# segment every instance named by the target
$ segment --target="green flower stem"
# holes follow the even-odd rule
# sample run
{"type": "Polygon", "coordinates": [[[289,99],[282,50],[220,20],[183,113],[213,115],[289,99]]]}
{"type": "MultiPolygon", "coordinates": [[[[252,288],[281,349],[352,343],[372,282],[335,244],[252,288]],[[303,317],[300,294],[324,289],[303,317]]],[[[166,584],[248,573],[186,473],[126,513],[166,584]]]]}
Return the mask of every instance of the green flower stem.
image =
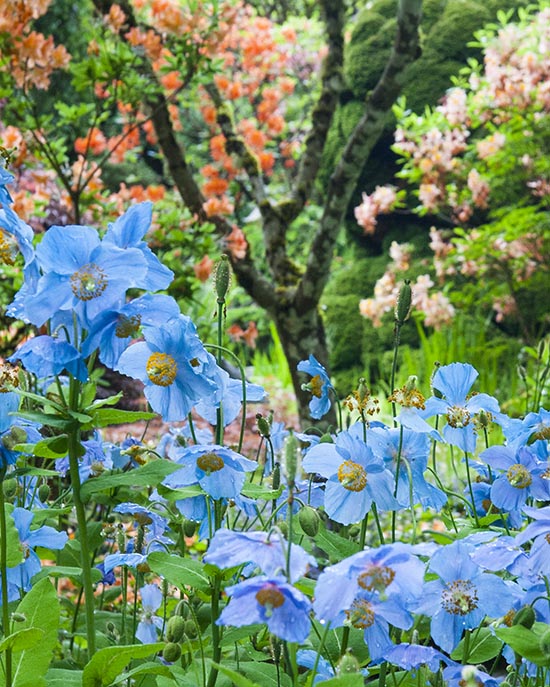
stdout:
{"type": "Polygon", "coordinates": [[[376,505],[373,501],[371,508],[374,516],[378,534],[380,543],[380,545],[385,545],[385,540],[379,516],[376,505]]]}
{"type": "MultiPolygon", "coordinates": [[[[395,381],[397,369],[398,350],[399,348],[401,336],[401,324],[396,321],[395,325],[394,334],[393,357],[391,374],[390,381],[390,393],[393,393],[395,386],[395,381]]],[[[394,427],[396,427],[397,423],[395,419],[397,414],[395,401],[391,403],[392,409],[392,414],[394,427]]]]}
{"type": "MultiPolygon", "coordinates": [[[[211,578],[211,624],[212,646],[212,659],[215,664],[219,664],[221,659],[221,629],[216,623],[220,614],[219,605],[221,589],[221,578],[215,573],[211,578]]],[[[214,530],[217,531],[221,526],[223,515],[221,502],[217,499],[214,503],[214,530]]],[[[207,684],[207,687],[213,687],[216,683],[218,675],[218,669],[213,666],[210,671],[207,684]]]]}
{"type": "MultiPolygon", "coordinates": [[[[69,470],[79,533],[81,563],[83,584],[85,599],[85,610],[88,651],[89,659],[93,656],[96,649],[94,620],[95,602],[93,590],[91,556],[88,540],[86,514],[84,504],[81,498],[81,485],[79,471],[79,458],[81,445],[80,440],[80,429],[76,428],[68,434],[68,446],[69,470]]],[[[79,403],[80,385],[76,379],[70,378],[70,409],[77,412],[79,403]]]]}
{"type": "MultiPolygon", "coordinates": [[[[216,356],[218,365],[221,365],[222,360],[223,338],[223,327],[224,317],[225,299],[218,298],[217,317],[217,352],[216,356]]],[[[224,429],[223,416],[223,408],[221,402],[216,411],[216,426],[215,430],[216,444],[221,445],[223,440],[224,429]]]]}
{"type": "Polygon", "coordinates": [[[477,529],[480,527],[480,522],[476,510],[473,490],[470,471],[469,461],[467,452],[465,452],[465,458],[467,479],[469,491],[471,502],[472,511],[474,518],[477,529]]]}
{"type": "MultiPolygon", "coordinates": [[[[7,561],[7,527],[3,484],[7,469],[4,465],[0,470],[0,568],[1,580],[2,602],[2,626],[4,638],[10,634],[10,617],[8,603],[7,561]]],[[[12,687],[12,649],[8,647],[5,651],[5,680],[6,687],[12,687]]]]}
{"type": "MultiPolygon", "coordinates": [[[[401,464],[402,455],[402,451],[404,431],[403,425],[400,425],[399,441],[398,448],[398,452],[396,462],[395,475],[394,498],[397,497],[401,464]]],[[[395,543],[396,537],[396,513],[395,509],[392,513],[392,543],[395,543]]]]}
{"type": "Polygon", "coordinates": [[[378,683],[379,687],[385,687],[386,683],[387,667],[388,663],[384,661],[380,666],[379,680],[378,683]]]}

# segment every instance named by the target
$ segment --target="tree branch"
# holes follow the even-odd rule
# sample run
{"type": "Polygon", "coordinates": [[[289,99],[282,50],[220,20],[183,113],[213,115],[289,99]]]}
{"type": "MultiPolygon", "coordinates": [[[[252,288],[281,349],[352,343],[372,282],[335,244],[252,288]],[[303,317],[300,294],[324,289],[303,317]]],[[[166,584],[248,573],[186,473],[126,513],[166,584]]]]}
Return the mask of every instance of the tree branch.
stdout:
{"type": "Polygon", "coordinates": [[[295,302],[298,312],[304,312],[313,307],[318,303],[329,277],[335,242],[354,190],[365,162],[383,130],[387,115],[401,90],[406,67],[419,56],[419,28],[422,0],[400,0],[398,11],[398,32],[392,51],[383,73],[371,94],[367,96],[364,113],[348,140],[340,159],[330,178],[323,213],[318,230],[313,240],[305,272],[296,290],[295,302]]]}

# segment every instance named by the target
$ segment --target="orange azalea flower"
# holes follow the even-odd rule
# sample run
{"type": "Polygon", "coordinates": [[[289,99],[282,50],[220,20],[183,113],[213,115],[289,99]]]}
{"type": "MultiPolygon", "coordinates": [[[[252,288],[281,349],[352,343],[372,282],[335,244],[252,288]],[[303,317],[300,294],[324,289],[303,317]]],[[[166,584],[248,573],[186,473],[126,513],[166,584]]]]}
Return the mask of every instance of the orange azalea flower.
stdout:
{"type": "Polygon", "coordinates": [[[201,107],[201,112],[204,120],[207,125],[212,126],[216,123],[216,111],[214,106],[209,105],[201,107]]]}
{"type": "Polygon", "coordinates": [[[214,264],[214,262],[208,255],[204,255],[200,262],[195,264],[193,267],[196,277],[203,283],[207,281],[211,275],[214,264]]]}
{"type": "Polygon", "coordinates": [[[170,71],[160,77],[161,84],[168,90],[176,90],[181,87],[183,83],[177,71],[170,71]]]}
{"type": "Polygon", "coordinates": [[[224,242],[232,256],[236,259],[243,259],[245,258],[248,246],[245,236],[241,229],[234,225],[232,231],[224,238],[224,242]]]}
{"type": "Polygon", "coordinates": [[[262,171],[268,174],[272,172],[275,163],[275,159],[274,155],[270,152],[263,151],[259,153],[259,158],[260,164],[262,171]]]}
{"type": "Polygon", "coordinates": [[[225,75],[217,74],[214,77],[214,81],[218,89],[222,91],[225,91],[228,87],[230,83],[228,78],[225,75]]]}
{"type": "Polygon", "coordinates": [[[223,196],[219,198],[211,197],[203,205],[203,209],[208,218],[216,215],[228,215],[232,213],[234,209],[234,207],[227,197],[228,196],[223,196]]]}
{"type": "Polygon", "coordinates": [[[98,155],[105,151],[107,145],[107,141],[101,131],[95,127],[88,131],[88,135],[84,137],[78,137],[75,141],[74,148],[77,153],[81,155],[85,155],[89,152],[94,155],[98,155]]]}
{"type": "Polygon", "coordinates": [[[217,177],[213,177],[202,186],[202,191],[205,196],[211,196],[216,195],[220,196],[224,194],[227,190],[229,185],[227,180],[217,177]]]}
{"type": "Polygon", "coordinates": [[[274,135],[280,134],[284,129],[285,125],[285,121],[283,117],[279,114],[272,114],[267,118],[266,123],[270,133],[274,135]]]}
{"type": "Polygon", "coordinates": [[[219,134],[212,137],[210,141],[210,153],[212,158],[217,161],[221,160],[226,154],[225,147],[225,142],[226,140],[224,134],[219,134]]]}
{"type": "Polygon", "coordinates": [[[108,14],[104,16],[104,22],[110,29],[116,33],[118,33],[126,21],[126,15],[118,4],[112,4],[108,14]]]}
{"type": "Polygon", "coordinates": [[[246,345],[253,349],[256,347],[256,340],[259,334],[255,321],[250,321],[246,329],[244,331],[237,323],[228,328],[227,332],[232,340],[237,341],[244,341],[246,345]]]}

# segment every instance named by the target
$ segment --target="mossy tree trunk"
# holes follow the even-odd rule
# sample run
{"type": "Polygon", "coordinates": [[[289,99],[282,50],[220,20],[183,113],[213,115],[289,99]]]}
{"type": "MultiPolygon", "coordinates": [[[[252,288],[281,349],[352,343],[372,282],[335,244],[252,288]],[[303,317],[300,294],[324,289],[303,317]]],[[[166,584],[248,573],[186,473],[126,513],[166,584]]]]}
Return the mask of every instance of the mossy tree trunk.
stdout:
{"type": "MultiPolygon", "coordinates": [[[[365,100],[363,116],[357,124],[332,172],[323,202],[323,213],[308,250],[306,263],[298,266],[288,257],[287,232],[293,221],[300,216],[311,197],[321,164],[328,133],[343,85],[345,2],[341,0],[319,0],[325,25],[328,50],[323,69],[320,95],[311,114],[311,129],[305,141],[292,189],[288,196],[275,202],[268,193],[258,160],[239,134],[234,123],[230,103],[224,102],[213,81],[206,88],[216,108],[218,124],[226,139],[226,150],[238,156],[248,177],[247,191],[261,213],[266,260],[269,270],[268,275],[257,268],[249,250],[241,260],[230,256],[239,283],[254,300],[271,315],[275,323],[289,364],[302,422],[309,423],[309,394],[300,388],[305,378],[296,371],[297,363],[312,354],[328,369],[329,358],[322,318],[319,311],[320,300],[329,277],[335,244],[353,192],[365,163],[383,130],[386,118],[401,90],[404,70],[419,54],[419,27],[422,0],[399,0],[397,18],[398,29],[392,52],[376,86],[365,100]]],[[[203,209],[204,198],[197,181],[185,158],[185,151],[176,136],[170,119],[167,101],[160,87],[146,102],[160,147],[176,187],[189,209],[201,219],[214,223],[220,235],[228,235],[234,227],[223,217],[207,218],[203,209]]],[[[121,35],[136,22],[127,0],[118,1],[128,19],[121,35]]],[[[151,66],[145,62],[146,76],[150,83],[156,78],[151,66]]],[[[104,14],[108,0],[94,0],[104,14]]],[[[332,413],[327,419],[334,422],[332,413]]]]}

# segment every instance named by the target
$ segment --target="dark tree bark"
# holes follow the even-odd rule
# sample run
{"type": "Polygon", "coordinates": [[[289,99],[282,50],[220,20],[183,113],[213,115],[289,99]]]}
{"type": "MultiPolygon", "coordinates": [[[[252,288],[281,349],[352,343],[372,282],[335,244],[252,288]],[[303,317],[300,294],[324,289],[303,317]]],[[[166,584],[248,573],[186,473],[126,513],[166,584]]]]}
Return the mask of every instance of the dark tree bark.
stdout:
{"type": "MultiPolygon", "coordinates": [[[[335,244],[354,189],[367,159],[382,132],[385,119],[401,90],[404,70],[419,54],[419,28],[422,0],[399,0],[397,36],[389,59],[376,87],[367,97],[363,115],[350,137],[330,177],[322,217],[313,238],[305,266],[295,265],[288,255],[286,239],[291,224],[300,215],[311,196],[319,170],[327,137],[342,87],[343,41],[345,0],[319,0],[326,28],[328,51],[323,70],[321,92],[311,116],[312,126],[305,143],[293,189],[288,197],[276,203],[269,199],[257,160],[235,129],[230,111],[212,82],[207,89],[217,110],[217,121],[226,139],[226,150],[238,154],[248,178],[248,191],[261,212],[268,275],[259,271],[249,252],[241,259],[230,258],[240,284],[255,301],[270,314],[276,326],[289,364],[302,424],[310,424],[309,408],[310,394],[300,387],[307,379],[296,371],[296,364],[312,354],[328,369],[328,352],[322,318],[319,309],[320,300],[329,277],[335,244]]],[[[160,88],[146,103],[159,143],[175,185],[188,208],[202,220],[213,222],[220,235],[228,235],[232,228],[224,217],[207,218],[203,209],[204,198],[186,160],[185,151],[175,135],[170,119],[166,97],[160,88]]],[[[134,21],[130,6],[125,1],[119,3],[127,15],[130,27],[134,21]]],[[[145,62],[148,80],[156,80],[152,67],[145,62]]],[[[331,411],[324,421],[335,424],[335,413],[331,411]]],[[[105,13],[105,0],[95,0],[105,13]]]]}

